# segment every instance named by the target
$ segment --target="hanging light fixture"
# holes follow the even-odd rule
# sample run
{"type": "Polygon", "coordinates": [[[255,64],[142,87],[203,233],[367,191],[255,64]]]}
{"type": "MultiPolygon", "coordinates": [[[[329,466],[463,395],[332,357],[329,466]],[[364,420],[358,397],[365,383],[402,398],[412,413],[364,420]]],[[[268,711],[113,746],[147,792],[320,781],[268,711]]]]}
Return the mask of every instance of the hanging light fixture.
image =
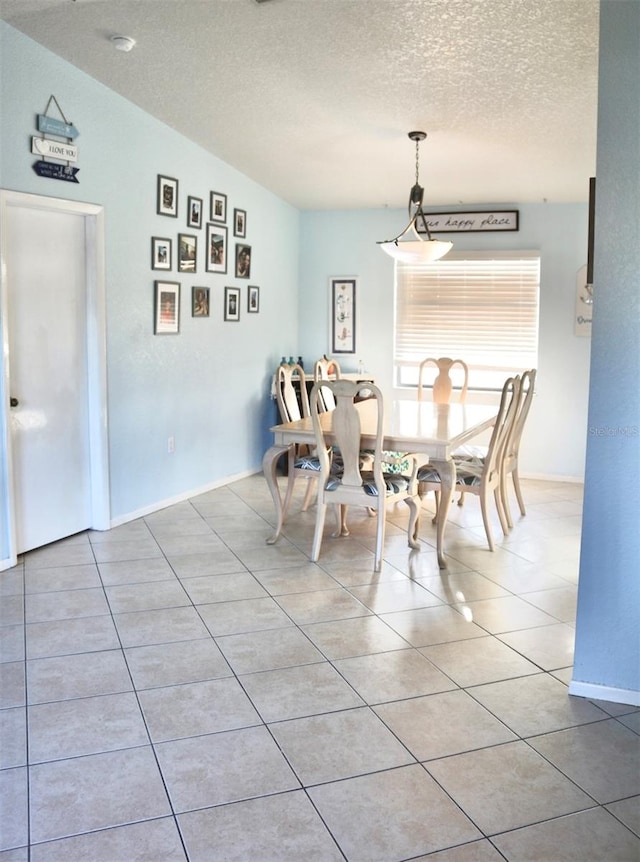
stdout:
{"type": "Polygon", "coordinates": [[[378,242],[386,253],[397,260],[406,263],[423,263],[437,260],[449,252],[453,244],[449,242],[434,240],[431,236],[422,206],[424,190],[419,184],[419,143],[427,137],[426,133],[421,131],[413,131],[408,133],[408,137],[415,142],[416,150],[416,165],[415,184],[410,191],[408,209],[410,220],[406,228],[395,239],[378,242]],[[402,239],[410,232],[415,238],[402,239]],[[421,234],[425,235],[426,239],[421,234]]]}

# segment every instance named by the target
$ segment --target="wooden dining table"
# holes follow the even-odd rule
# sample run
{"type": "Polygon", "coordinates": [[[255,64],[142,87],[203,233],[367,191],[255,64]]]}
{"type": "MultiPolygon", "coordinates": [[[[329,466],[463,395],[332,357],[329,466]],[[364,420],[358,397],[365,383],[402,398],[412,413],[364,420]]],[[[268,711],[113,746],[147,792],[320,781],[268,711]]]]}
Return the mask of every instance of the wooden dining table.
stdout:
{"type": "MultiPolygon", "coordinates": [[[[445,527],[456,481],[456,468],[452,457],[455,450],[494,425],[498,406],[459,404],[437,404],[427,401],[395,400],[385,404],[383,449],[390,451],[423,455],[438,473],[441,479],[441,495],[436,524],[437,559],[441,569],[447,568],[444,546],[445,527]]],[[[263,470],[275,507],[276,525],[274,534],[266,540],[269,545],[275,543],[281,533],[286,515],[277,473],[277,465],[280,457],[296,444],[315,445],[315,439],[311,418],[307,417],[300,420],[273,426],[274,443],[265,453],[262,464],[263,470]]],[[[361,420],[361,449],[374,449],[376,424],[375,401],[364,400],[357,405],[361,420]]],[[[332,410],[321,415],[321,423],[330,442],[332,427],[332,410]]],[[[288,482],[293,482],[294,478],[290,470],[288,482]]]]}

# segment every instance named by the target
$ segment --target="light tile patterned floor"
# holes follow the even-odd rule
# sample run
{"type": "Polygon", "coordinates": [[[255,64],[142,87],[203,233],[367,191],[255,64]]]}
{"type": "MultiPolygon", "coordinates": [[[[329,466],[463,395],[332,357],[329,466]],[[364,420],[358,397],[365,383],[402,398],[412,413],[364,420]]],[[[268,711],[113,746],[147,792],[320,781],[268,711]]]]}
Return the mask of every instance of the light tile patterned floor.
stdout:
{"type": "Polygon", "coordinates": [[[319,564],[309,562],[315,510],[301,513],[302,489],[295,495],[285,534],[274,547],[264,544],[274,519],[265,479],[255,475],[104,533],[89,532],[28,553],[16,568],[0,574],[0,862],[219,862],[334,862],[395,862],[430,859],[436,862],[637,862],[640,858],[640,709],[567,696],[573,646],[582,487],[562,483],[524,482],[529,514],[489,553],[476,498],[453,507],[448,532],[449,570],[439,572],[429,500],[424,501],[420,552],[409,552],[403,532],[407,509],[390,510],[383,571],[372,574],[375,521],[354,509],[350,514],[351,537],[324,540],[319,564]]]}

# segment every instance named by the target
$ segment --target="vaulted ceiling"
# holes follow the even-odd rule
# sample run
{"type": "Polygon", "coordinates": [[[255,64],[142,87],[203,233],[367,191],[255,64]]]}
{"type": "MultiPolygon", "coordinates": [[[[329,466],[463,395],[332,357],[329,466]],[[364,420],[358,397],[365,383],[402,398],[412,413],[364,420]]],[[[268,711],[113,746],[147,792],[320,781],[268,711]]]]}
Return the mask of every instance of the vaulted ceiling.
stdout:
{"type": "MultiPolygon", "coordinates": [[[[0,0],[0,18],[300,209],[374,208],[404,206],[415,177],[415,148],[406,135],[412,129],[426,130],[428,138],[420,147],[420,179],[426,190],[424,205],[586,201],[589,178],[595,174],[599,0],[239,0],[0,0]],[[137,41],[129,53],[115,50],[110,37],[123,34],[137,41]]],[[[56,81],[47,83],[55,94],[56,81]]]]}

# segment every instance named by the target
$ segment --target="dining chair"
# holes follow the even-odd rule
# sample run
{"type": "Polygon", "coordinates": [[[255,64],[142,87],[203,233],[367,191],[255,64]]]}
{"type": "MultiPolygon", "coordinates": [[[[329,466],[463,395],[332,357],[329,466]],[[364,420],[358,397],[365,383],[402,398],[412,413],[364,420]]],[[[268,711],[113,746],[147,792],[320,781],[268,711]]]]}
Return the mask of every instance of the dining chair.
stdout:
{"type": "Polygon", "coordinates": [[[458,389],[457,401],[465,403],[468,388],[469,370],[467,365],[462,359],[452,359],[448,357],[433,358],[429,357],[423,360],[419,367],[418,388],[417,397],[419,402],[425,399],[425,388],[430,388],[425,385],[425,378],[431,365],[436,367],[437,374],[431,386],[432,392],[432,400],[436,403],[446,404],[451,402],[454,389],[458,389]],[[459,387],[457,383],[457,374],[455,387],[451,375],[452,369],[460,367],[462,374],[462,381],[459,387]]]}
{"type": "MultiPolygon", "coordinates": [[[[454,455],[453,459],[456,469],[456,490],[466,493],[471,493],[479,497],[486,536],[490,551],[495,550],[488,510],[489,494],[493,492],[495,503],[503,533],[507,535],[509,527],[504,510],[501,491],[502,487],[502,466],[506,447],[515,419],[521,385],[521,377],[517,376],[506,379],[504,383],[497,415],[486,454],[483,458],[461,458],[454,455]]],[[[439,473],[428,463],[418,470],[418,493],[421,498],[430,491],[436,492],[436,521],[440,498],[441,482],[439,473]]]]}
{"type": "Polygon", "coordinates": [[[530,409],[534,394],[537,369],[531,369],[524,372],[521,376],[521,383],[516,414],[510,436],[506,443],[503,457],[501,494],[505,516],[510,529],[513,525],[507,491],[507,477],[511,475],[515,492],[521,515],[526,515],[526,511],[520,485],[518,467],[519,449],[523,431],[530,409]]]}
{"type": "MultiPolygon", "coordinates": [[[[318,359],[314,364],[313,374],[314,382],[322,380],[341,379],[341,369],[339,363],[335,360],[329,359],[325,354],[322,358],[318,359]]],[[[335,400],[329,388],[322,387],[322,399],[321,403],[326,411],[335,409],[335,400]]]]}
{"type": "MultiPolygon", "coordinates": [[[[278,365],[275,378],[276,396],[281,422],[286,423],[309,417],[309,403],[306,377],[303,368],[298,364],[283,364],[278,365]]],[[[312,499],[313,481],[317,479],[320,469],[320,463],[315,453],[305,444],[293,444],[288,449],[288,476],[294,480],[288,482],[283,508],[284,515],[286,516],[293,492],[295,481],[299,476],[308,481],[301,511],[306,511],[312,499]]]]}
{"type": "Polygon", "coordinates": [[[382,449],[384,412],[383,396],[379,388],[369,382],[358,383],[348,380],[340,379],[332,381],[317,381],[311,390],[310,407],[320,471],[317,494],[317,515],[311,557],[314,562],[318,560],[323,536],[327,504],[336,505],[337,528],[333,537],[349,535],[346,523],[347,506],[354,505],[374,511],[377,518],[374,571],[381,571],[386,521],[386,505],[404,500],[410,508],[408,531],[408,544],[415,549],[420,548],[417,540],[419,509],[416,480],[417,466],[413,458],[411,475],[384,472],[385,462],[382,449]],[[370,469],[364,469],[362,456],[361,419],[357,405],[358,395],[365,387],[369,394],[368,402],[375,398],[375,414],[376,418],[375,443],[370,469]],[[329,387],[336,403],[336,409],[329,414],[322,410],[322,391],[324,387],[329,387]],[[332,473],[331,452],[337,453],[341,464],[341,471],[332,473]],[[332,436],[327,440],[328,430],[332,436]]]}

